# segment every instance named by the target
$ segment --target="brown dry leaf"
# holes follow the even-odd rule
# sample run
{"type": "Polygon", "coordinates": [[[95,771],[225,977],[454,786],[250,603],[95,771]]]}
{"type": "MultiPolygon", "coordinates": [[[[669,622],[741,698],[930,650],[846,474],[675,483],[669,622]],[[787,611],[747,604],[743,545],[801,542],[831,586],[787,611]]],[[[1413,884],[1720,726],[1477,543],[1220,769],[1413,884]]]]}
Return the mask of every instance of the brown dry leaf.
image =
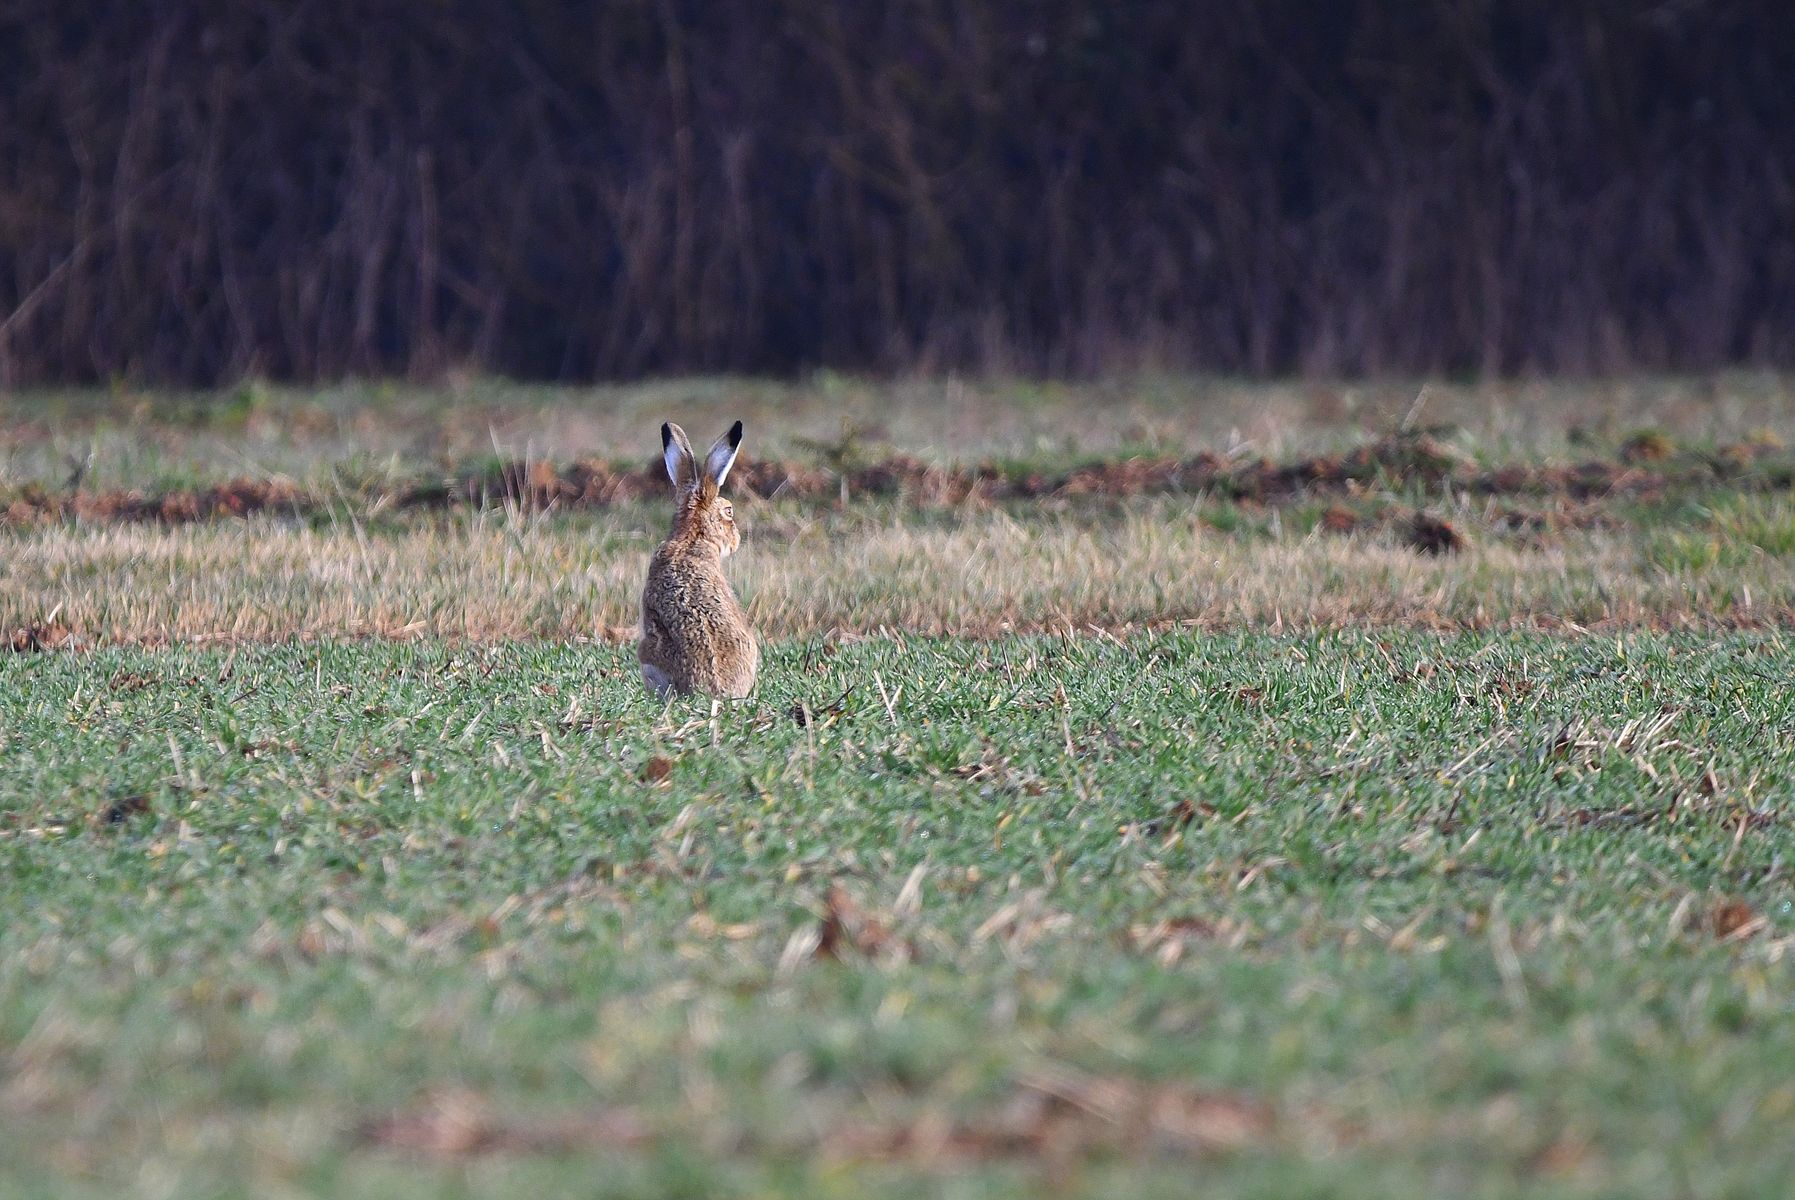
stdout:
{"type": "Polygon", "coordinates": [[[1767,920],[1743,901],[1733,900],[1718,905],[1710,912],[1708,924],[1715,936],[1725,941],[1743,940],[1758,933],[1768,924],[1767,920]]]}
{"type": "Polygon", "coordinates": [[[453,1088],[430,1097],[414,1108],[367,1121],[360,1127],[356,1140],[362,1144],[423,1157],[460,1158],[492,1154],[564,1153],[587,1148],[636,1149],[652,1141],[652,1132],[639,1117],[627,1109],[611,1108],[578,1115],[531,1119],[500,1116],[470,1091],[453,1088]]]}
{"type": "Polygon", "coordinates": [[[842,959],[850,950],[870,958],[894,951],[908,954],[910,948],[906,942],[896,936],[880,921],[866,912],[838,882],[830,886],[825,903],[825,913],[814,954],[819,959],[842,959]]]}
{"type": "Polygon", "coordinates": [[[1136,1100],[1137,1107],[1142,1107],[1153,1141],[1186,1152],[1212,1152],[1239,1148],[1269,1137],[1275,1124],[1269,1105],[1237,1094],[1203,1091],[1167,1086],[1155,1089],[1143,1102],[1136,1100]]]}
{"type": "Polygon", "coordinates": [[[1155,1153],[1184,1157],[1232,1151],[1276,1136],[1276,1120],[1269,1105],[1242,1094],[1115,1078],[1091,1077],[1057,1071],[1029,1076],[1019,1081],[1005,1098],[977,1113],[959,1117],[932,1111],[905,1121],[848,1125],[827,1133],[821,1148],[836,1159],[868,1160],[977,1161],[1019,1157],[1068,1159],[1096,1154],[1155,1153]]]}
{"type": "Polygon", "coordinates": [[[1200,817],[1206,818],[1214,816],[1218,811],[1215,806],[1205,801],[1193,801],[1187,798],[1179,800],[1170,807],[1163,816],[1138,823],[1132,823],[1121,826],[1120,831],[1125,837],[1133,834],[1156,835],[1169,828],[1174,830],[1184,828],[1200,817]]]}
{"type": "Polygon", "coordinates": [[[330,949],[329,944],[322,931],[313,925],[302,931],[296,941],[296,949],[303,958],[312,961],[320,960],[330,949]]]}
{"type": "Polygon", "coordinates": [[[132,817],[151,812],[152,806],[148,794],[135,793],[115,799],[100,812],[100,820],[107,825],[116,825],[124,823],[132,817]]]}
{"type": "Polygon", "coordinates": [[[1587,1138],[1575,1133],[1563,1133],[1529,1160],[1528,1165],[1532,1171],[1545,1176],[1561,1178],[1578,1175],[1593,1166],[1599,1160],[1596,1148],[1587,1138]]]}
{"type": "Polygon", "coordinates": [[[1184,916],[1129,927],[1127,937],[1128,943],[1137,952],[1150,955],[1163,966],[1173,966],[1198,944],[1226,938],[1236,932],[1236,926],[1225,918],[1217,922],[1193,916],[1184,916]]]}
{"type": "Polygon", "coordinates": [[[30,653],[77,647],[79,643],[78,636],[70,629],[59,621],[13,629],[7,640],[7,647],[14,653],[30,653]]]}

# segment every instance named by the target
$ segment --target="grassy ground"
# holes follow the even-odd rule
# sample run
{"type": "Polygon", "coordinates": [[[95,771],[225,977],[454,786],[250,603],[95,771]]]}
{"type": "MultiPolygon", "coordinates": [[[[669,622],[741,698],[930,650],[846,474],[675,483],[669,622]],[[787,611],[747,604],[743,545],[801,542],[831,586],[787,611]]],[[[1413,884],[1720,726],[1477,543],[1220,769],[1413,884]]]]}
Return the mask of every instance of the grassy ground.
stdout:
{"type": "Polygon", "coordinates": [[[250,386],[221,396],[27,396],[0,403],[0,638],[35,628],[73,634],[84,644],[252,641],[292,637],[433,636],[480,639],[630,637],[643,561],[668,519],[651,461],[658,419],[674,415],[702,433],[737,411],[751,418],[749,456],[734,482],[747,548],[731,567],[758,626],[772,639],[887,629],[981,635],[1091,627],[1114,631],[1179,623],[1311,628],[1398,623],[1434,627],[1765,627],[1795,623],[1795,462],[1780,443],[1795,436],[1795,389],[1781,379],[1746,377],[1581,386],[1245,385],[1168,378],[1082,386],[920,382],[877,386],[830,378],[789,386],[711,380],[573,393],[473,382],[446,393],[360,386],[312,395],[250,386]],[[588,491],[537,508],[530,493],[481,503],[499,460],[588,491]],[[907,453],[956,467],[958,475],[872,490],[861,485],[907,453]],[[1300,472],[1343,463],[1329,448],[1368,446],[1369,463],[1318,483],[1300,472]],[[589,455],[624,471],[601,486],[561,470],[589,455]],[[1446,555],[1414,534],[1416,516],[1450,525],[1446,555]],[[1374,439],[1425,425],[1433,431],[1414,443],[1374,439]],[[1088,479],[1064,471],[1095,461],[1088,479]]]}
{"type": "Polygon", "coordinates": [[[755,701],[721,710],[644,700],[626,651],[601,646],[370,644],[16,656],[0,662],[0,1112],[0,1179],[8,1196],[1184,1195],[1193,1181],[1239,1196],[1767,1196],[1795,1170],[1788,780],[1795,771],[1795,650],[1783,636],[1492,637],[1390,633],[781,643],[755,701]]]}
{"type": "Polygon", "coordinates": [[[0,398],[0,1197],[1014,1196],[1477,1196],[1752,1197],[1777,1194],[1795,1166],[1791,784],[1795,774],[1795,497],[1785,484],[1795,388],[1772,378],[1584,385],[1263,387],[1174,380],[1062,385],[693,382],[571,393],[467,383],[446,393],[385,389],[0,398]],[[761,690],[745,705],[650,704],[629,647],[642,569],[668,508],[636,497],[542,510],[507,502],[402,509],[395,489],[481,461],[650,458],[665,415],[702,436],[745,415],[757,455],[792,456],[813,486],[736,493],[747,546],[728,568],[768,646],[761,690]],[[1125,481],[1147,459],[1220,451],[1230,465],[1333,451],[1401,427],[1440,426],[1427,447],[1461,465],[1250,494],[1219,483],[1013,496],[844,493],[830,482],[870,454],[1001,465],[1010,480],[1096,458],[1125,481]],[[306,503],[180,519],[98,516],[67,497],[201,487],[229,479],[292,480],[306,503]],[[1511,465],[1524,486],[1478,490],[1511,465]]]}

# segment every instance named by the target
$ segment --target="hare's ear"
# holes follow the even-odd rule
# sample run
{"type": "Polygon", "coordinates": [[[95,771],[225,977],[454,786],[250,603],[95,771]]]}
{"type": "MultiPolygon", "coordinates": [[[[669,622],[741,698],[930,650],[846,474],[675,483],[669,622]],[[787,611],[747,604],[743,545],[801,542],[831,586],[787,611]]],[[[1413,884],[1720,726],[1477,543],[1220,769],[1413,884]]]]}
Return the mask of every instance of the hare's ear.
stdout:
{"type": "Polygon", "coordinates": [[[743,423],[738,419],[726,434],[717,441],[708,452],[705,467],[706,473],[718,487],[722,486],[736,459],[743,434],[743,423]]]}
{"type": "Polygon", "coordinates": [[[697,479],[695,459],[687,436],[679,425],[669,422],[662,425],[662,435],[664,460],[669,477],[676,489],[683,490],[693,485],[697,479]]]}

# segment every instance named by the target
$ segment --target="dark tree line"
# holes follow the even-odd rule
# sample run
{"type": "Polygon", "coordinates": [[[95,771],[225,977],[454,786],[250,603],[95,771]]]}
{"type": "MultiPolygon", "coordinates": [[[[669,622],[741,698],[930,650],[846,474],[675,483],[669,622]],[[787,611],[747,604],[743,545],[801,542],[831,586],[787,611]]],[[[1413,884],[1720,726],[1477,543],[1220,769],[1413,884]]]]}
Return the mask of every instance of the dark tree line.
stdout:
{"type": "Polygon", "coordinates": [[[616,377],[658,371],[984,368],[1070,373],[1156,364],[1243,372],[1558,371],[1795,363],[1795,6],[1779,0],[1110,0],[612,0],[605,2],[426,0],[0,0],[0,383],[108,379],[207,383],[252,372],[299,379],[471,367],[536,378],[616,377]]]}

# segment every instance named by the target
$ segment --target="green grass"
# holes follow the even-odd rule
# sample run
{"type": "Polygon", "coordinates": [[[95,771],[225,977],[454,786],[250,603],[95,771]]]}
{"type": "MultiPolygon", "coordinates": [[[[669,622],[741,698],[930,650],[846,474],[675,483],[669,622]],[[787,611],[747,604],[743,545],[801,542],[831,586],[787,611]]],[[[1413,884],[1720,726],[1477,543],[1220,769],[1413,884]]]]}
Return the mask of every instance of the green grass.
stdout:
{"type": "Polygon", "coordinates": [[[1795,555],[1795,515],[1786,496],[1757,496],[1720,493],[1666,507],[1672,510],[1643,525],[1644,556],[1649,563],[1673,572],[1701,572],[1717,568],[1739,569],[1761,558],[1788,558],[1795,555]]]}
{"type": "Polygon", "coordinates": [[[1795,772],[1795,646],[1780,636],[1454,637],[1388,633],[778,643],[770,648],[760,693],[744,706],[651,705],[624,649],[549,644],[336,643],[0,657],[0,1191],[8,1197],[1110,1196],[1434,1196],[1768,1196],[1795,1173],[1790,781],[1795,772]],[[1043,1078],[1070,1094],[1174,1095],[1236,1115],[1132,1141],[1100,1104],[1040,1100],[1043,1078]],[[484,1153],[380,1146],[444,1110],[490,1135],[484,1153]],[[993,1136],[1022,1098],[1035,1104],[1037,1143],[993,1136]],[[834,959],[813,954],[832,887],[839,893],[834,959]],[[1743,930],[1717,937],[1714,914],[1730,902],[1743,930]]]}

